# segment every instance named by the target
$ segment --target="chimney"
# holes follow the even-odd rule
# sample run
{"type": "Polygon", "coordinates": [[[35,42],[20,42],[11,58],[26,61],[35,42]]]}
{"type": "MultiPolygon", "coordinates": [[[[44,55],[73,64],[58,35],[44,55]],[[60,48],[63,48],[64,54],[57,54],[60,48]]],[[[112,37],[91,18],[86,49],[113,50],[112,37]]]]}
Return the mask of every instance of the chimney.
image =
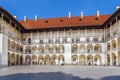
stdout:
{"type": "Polygon", "coordinates": [[[83,12],[81,12],[80,15],[81,18],[83,18],[83,12]]]}
{"type": "Polygon", "coordinates": [[[120,6],[116,6],[116,12],[119,8],[120,10],[120,6]]]}
{"type": "Polygon", "coordinates": [[[71,12],[68,13],[69,17],[70,19],[71,17],[71,12]]]}
{"type": "Polygon", "coordinates": [[[24,16],[24,21],[28,20],[27,19],[27,16],[24,16]]]}
{"type": "Polygon", "coordinates": [[[13,16],[13,18],[17,19],[17,16],[13,16]]]}
{"type": "Polygon", "coordinates": [[[38,20],[38,16],[36,14],[35,16],[35,21],[37,21],[38,20]]]}
{"type": "Polygon", "coordinates": [[[98,9],[97,13],[97,17],[101,16],[100,15],[100,11],[98,9]]]}

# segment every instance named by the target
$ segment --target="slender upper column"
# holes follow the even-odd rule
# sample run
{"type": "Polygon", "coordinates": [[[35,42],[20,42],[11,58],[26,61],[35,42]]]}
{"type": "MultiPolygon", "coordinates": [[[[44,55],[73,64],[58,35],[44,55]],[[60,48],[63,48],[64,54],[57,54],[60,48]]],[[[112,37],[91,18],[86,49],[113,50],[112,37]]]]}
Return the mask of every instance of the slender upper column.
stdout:
{"type": "Polygon", "coordinates": [[[32,38],[33,34],[32,36],[32,30],[31,33],[31,45],[32,43],[32,38]]]}

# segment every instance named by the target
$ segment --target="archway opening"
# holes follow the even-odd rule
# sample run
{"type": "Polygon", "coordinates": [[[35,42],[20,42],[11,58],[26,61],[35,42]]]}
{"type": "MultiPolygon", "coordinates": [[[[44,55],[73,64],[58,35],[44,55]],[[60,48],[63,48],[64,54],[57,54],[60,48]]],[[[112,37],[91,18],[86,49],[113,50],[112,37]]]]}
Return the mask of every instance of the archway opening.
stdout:
{"type": "Polygon", "coordinates": [[[91,54],[87,56],[87,61],[88,65],[93,65],[93,56],[91,54]]]}
{"type": "Polygon", "coordinates": [[[59,55],[58,58],[60,66],[61,65],[65,64],[64,63],[64,56],[63,55],[59,55]]]}
{"type": "Polygon", "coordinates": [[[107,54],[107,65],[110,65],[110,54],[107,54]]]}
{"type": "Polygon", "coordinates": [[[20,65],[23,65],[23,55],[21,55],[20,58],[20,65]]]}
{"type": "Polygon", "coordinates": [[[114,39],[112,42],[112,49],[115,50],[116,48],[116,41],[114,39]]]}
{"type": "Polygon", "coordinates": [[[101,65],[101,57],[98,53],[96,56],[95,54],[94,60],[94,64],[97,65],[101,65]]]}
{"type": "Polygon", "coordinates": [[[50,65],[51,64],[50,57],[51,56],[47,55],[45,57],[45,65],[50,65]]]}
{"type": "Polygon", "coordinates": [[[85,50],[86,48],[84,44],[83,44],[81,45],[80,46],[80,53],[83,54],[87,51],[85,50]]]}
{"type": "Polygon", "coordinates": [[[58,48],[58,53],[64,53],[64,45],[59,45],[58,48]]]}
{"type": "Polygon", "coordinates": [[[38,64],[40,65],[44,65],[44,59],[43,55],[39,55],[38,58],[38,64]]]}
{"type": "Polygon", "coordinates": [[[11,56],[9,52],[8,53],[8,66],[12,65],[11,64],[11,61],[10,63],[11,56]]]}
{"type": "Polygon", "coordinates": [[[45,47],[45,51],[47,54],[50,53],[50,45],[46,45],[45,47]]]}
{"type": "Polygon", "coordinates": [[[56,55],[52,55],[51,58],[51,63],[52,65],[56,65],[57,61],[57,56],[56,55]]]}
{"type": "Polygon", "coordinates": [[[17,54],[16,57],[16,65],[19,65],[19,61],[20,57],[19,59],[19,54],[17,54]]]}
{"type": "Polygon", "coordinates": [[[87,47],[87,53],[93,53],[93,45],[92,44],[88,44],[87,47]]]}
{"type": "Polygon", "coordinates": [[[54,53],[57,53],[57,46],[55,45],[52,46],[52,51],[50,52],[54,53]]]}
{"type": "Polygon", "coordinates": [[[12,59],[10,59],[11,65],[15,65],[15,55],[16,54],[12,53],[10,58],[12,59]]]}
{"type": "Polygon", "coordinates": [[[78,56],[76,55],[72,55],[72,64],[78,64],[78,56]]]}
{"type": "Polygon", "coordinates": [[[97,53],[101,53],[101,45],[100,44],[96,44],[94,48],[94,52],[97,53]]]}
{"type": "Polygon", "coordinates": [[[116,57],[115,53],[112,53],[112,65],[116,65],[116,57]]]}
{"type": "Polygon", "coordinates": [[[39,46],[39,50],[40,54],[43,54],[44,52],[44,48],[41,44],[41,46],[39,46]]]}
{"type": "Polygon", "coordinates": [[[36,55],[32,55],[32,65],[37,65],[37,56],[36,55]]]}
{"type": "Polygon", "coordinates": [[[30,46],[26,46],[26,54],[31,54],[31,47],[30,46]]]}
{"type": "Polygon", "coordinates": [[[32,49],[33,54],[36,54],[37,48],[37,46],[33,46],[32,49]]]}
{"type": "Polygon", "coordinates": [[[30,55],[26,55],[25,60],[26,65],[31,65],[31,56],[30,55]]]}
{"type": "Polygon", "coordinates": [[[86,60],[85,62],[86,58],[86,57],[83,53],[81,56],[80,54],[80,59],[79,64],[82,65],[86,65],[86,60]]]}
{"type": "Polygon", "coordinates": [[[79,45],[75,44],[73,45],[72,46],[72,53],[77,53],[78,51],[78,46],[79,45]]]}
{"type": "Polygon", "coordinates": [[[118,45],[117,45],[120,50],[120,37],[116,40],[118,41],[118,45]]]}
{"type": "Polygon", "coordinates": [[[118,53],[118,64],[120,67],[120,50],[118,53]]]}

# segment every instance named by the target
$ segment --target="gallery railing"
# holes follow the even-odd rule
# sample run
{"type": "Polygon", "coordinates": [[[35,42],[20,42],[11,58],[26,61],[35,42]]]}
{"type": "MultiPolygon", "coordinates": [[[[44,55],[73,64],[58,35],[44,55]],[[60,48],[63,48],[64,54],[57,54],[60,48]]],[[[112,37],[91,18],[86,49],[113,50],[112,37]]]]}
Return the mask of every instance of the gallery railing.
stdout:
{"type": "Polygon", "coordinates": [[[34,45],[47,44],[63,44],[66,43],[64,44],[71,43],[72,44],[77,43],[75,44],[80,43],[85,43],[83,44],[92,43],[103,43],[104,42],[104,38],[102,37],[77,37],[73,38],[69,37],[64,37],[66,38],[52,38],[54,39],[46,38],[41,38],[36,41],[35,40],[31,40],[31,42],[25,41],[22,43],[25,45],[34,45]]]}

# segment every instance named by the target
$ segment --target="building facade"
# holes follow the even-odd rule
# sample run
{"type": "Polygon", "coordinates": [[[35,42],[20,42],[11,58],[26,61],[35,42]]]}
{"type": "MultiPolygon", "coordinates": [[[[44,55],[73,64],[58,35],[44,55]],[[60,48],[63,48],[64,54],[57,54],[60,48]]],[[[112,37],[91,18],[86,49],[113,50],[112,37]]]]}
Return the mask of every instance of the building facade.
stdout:
{"type": "Polygon", "coordinates": [[[35,15],[35,20],[28,20],[26,16],[24,16],[24,20],[19,21],[19,22],[5,10],[2,8],[0,8],[0,66],[7,65],[11,66],[18,65],[63,65],[61,64],[67,65],[71,64],[76,65],[116,65],[114,66],[120,65],[120,9],[116,10],[115,14],[109,15],[99,15],[99,12],[97,12],[97,15],[91,16],[83,16],[83,12],[80,16],[71,17],[69,14],[69,17],[54,18],[44,19],[38,19],[37,15],[36,17],[35,15]]]}

